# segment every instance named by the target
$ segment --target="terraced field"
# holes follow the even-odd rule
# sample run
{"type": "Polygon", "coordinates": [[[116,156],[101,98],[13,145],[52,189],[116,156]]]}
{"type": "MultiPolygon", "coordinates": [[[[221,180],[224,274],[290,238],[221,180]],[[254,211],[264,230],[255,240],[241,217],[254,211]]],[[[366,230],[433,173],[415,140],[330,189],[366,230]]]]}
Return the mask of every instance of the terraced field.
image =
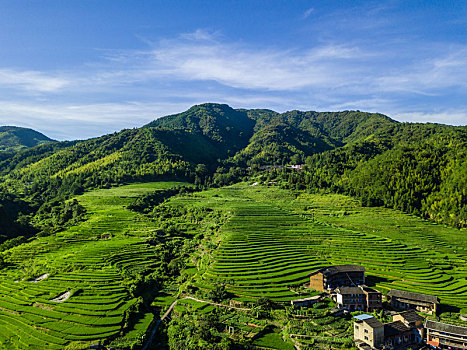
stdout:
{"type": "MultiPolygon", "coordinates": [[[[201,288],[218,283],[224,283],[230,292],[244,299],[264,296],[277,301],[287,301],[298,296],[298,287],[307,281],[309,273],[313,270],[329,264],[359,264],[367,267],[368,281],[383,291],[395,288],[438,295],[443,303],[459,307],[467,307],[467,259],[465,247],[465,232],[432,224],[405,214],[379,208],[364,208],[372,222],[381,219],[385,229],[369,225],[345,224],[338,216],[312,215],[307,207],[313,201],[276,187],[238,185],[198,195],[197,202],[207,206],[215,206],[222,202],[225,210],[229,210],[231,215],[229,222],[222,229],[222,239],[218,248],[212,251],[210,267],[199,269],[203,277],[196,283],[201,288]],[[414,235],[407,235],[408,228],[400,226],[405,222],[414,227],[414,235]],[[423,232],[427,232],[427,239],[423,240],[423,232]]],[[[195,205],[187,199],[185,205],[195,205]]]]}
{"type": "MultiPolygon", "coordinates": [[[[183,230],[188,235],[204,237],[203,243],[190,259],[177,285],[172,286],[174,297],[190,283],[206,292],[223,284],[236,300],[251,301],[263,296],[282,303],[312,293],[302,287],[312,270],[331,264],[360,264],[366,267],[369,283],[384,291],[395,288],[438,295],[442,303],[457,307],[467,307],[467,245],[464,231],[431,224],[415,217],[382,208],[362,208],[348,197],[332,195],[314,195],[258,185],[239,184],[234,186],[173,197],[166,204],[167,224],[183,230]]],[[[152,271],[159,266],[152,249],[144,239],[161,228],[146,216],[125,209],[135,198],[148,192],[174,186],[181,183],[147,183],[91,192],[77,198],[89,214],[88,220],[52,236],[39,238],[5,252],[3,256],[9,267],[0,271],[0,349],[72,349],[88,348],[88,344],[126,334],[136,337],[153,321],[153,314],[144,314],[133,329],[125,329],[125,314],[139,301],[131,295],[125,276],[152,271]]],[[[337,318],[328,318],[322,314],[307,323],[308,331],[298,331],[306,325],[298,319],[288,325],[295,342],[312,348],[318,343],[328,347],[327,340],[316,335],[324,328],[334,338],[332,347],[348,343],[348,334],[332,333],[334,329],[342,330],[347,326],[337,318]]],[[[214,306],[199,308],[199,313],[209,313],[214,306]]]]}
{"type": "Polygon", "coordinates": [[[138,300],[132,297],[123,281],[124,274],[150,270],[159,264],[152,250],[144,241],[149,232],[156,229],[155,224],[143,216],[124,209],[134,198],[150,191],[175,186],[181,183],[150,183],[130,185],[112,189],[93,191],[77,198],[89,213],[89,220],[53,236],[39,238],[29,243],[14,248],[6,252],[5,259],[9,264],[8,268],[2,270],[0,276],[0,349],[41,349],[88,348],[89,344],[120,334],[123,330],[125,313],[138,300]]]}

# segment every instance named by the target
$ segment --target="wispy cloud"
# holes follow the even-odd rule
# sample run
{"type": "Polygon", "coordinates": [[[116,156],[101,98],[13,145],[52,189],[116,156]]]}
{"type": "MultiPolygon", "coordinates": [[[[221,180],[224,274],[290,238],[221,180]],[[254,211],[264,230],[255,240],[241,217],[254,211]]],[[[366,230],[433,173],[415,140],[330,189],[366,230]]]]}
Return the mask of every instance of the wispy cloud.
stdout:
{"type": "Polygon", "coordinates": [[[302,18],[305,19],[309,17],[314,11],[314,8],[310,8],[308,9],[303,13],[302,18]]]}
{"type": "Polygon", "coordinates": [[[423,112],[403,112],[394,114],[394,118],[400,121],[413,122],[426,122],[446,124],[455,125],[467,125],[467,110],[446,110],[438,112],[431,113],[423,112]]]}
{"type": "Polygon", "coordinates": [[[32,128],[38,130],[55,139],[64,140],[81,139],[99,136],[117,130],[128,128],[139,127],[165,114],[178,112],[189,107],[187,103],[172,103],[168,102],[150,103],[132,102],[89,104],[73,104],[46,102],[41,103],[0,101],[0,125],[15,125],[32,128]]]}
{"type": "Polygon", "coordinates": [[[153,65],[155,69],[152,73],[168,75],[176,79],[191,80],[212,80],[224,85],[245,89],[286,90],[294,90],[310,86],[318,86],[327,87],[331,85],[340,84],[344,79],[352,62],[360,61],[363,55],[358,48],[339,45],[327,45],[306,50],[294,49],[287,50],[261,49],[245,46],[235,43],[223,43],[212,38],[205,33],[188,39],[185,37],[164,42],[153,50],[154,58],[153,65]]]}
{"type": "Polygon", "coordinates": [[[293,109],[335,110],[348,109],[368,110],[385,113],[399,120],[444,122],[454,124],[467,124],[467,104],[458,96],[465,96],[467,85],[467,46],[438,45],[427,49],[415,47],[402,58],[392,51],[392,47],[375,49],[370,45],[357,42],[343,44],[329,41],[316,46],[280,48],[272,46],[255,46],[229,40],[217,32],[209,32],[201,29],[190,33],[182,34],[175,38],[145,43],[149,46],[143,50],[101,50],[101,61],[73,67],[66,71],[48,72],[0,68],[0,86],[3,96],[0,102],[0,124],[18,124],[38,129],[55,138],[68,139],[97,136],[107,132],[142,125],[160,116],[182,111],[194,104],[206,102],[228,103],[238,108],[267,108],[283,111],[293,109]],[[442,111],[433,101],[433,97],[456,95],[459,108],[442,111]],[[416,101],[406,102],[413,96],[417,97],[416,101]]]}
{"type": "Polygon", "coordinates": [[[66,78],[49,75],[45,73],[36,71],[24,71],[8,69],[0,69],[0,83],[1,85],[29,91],[44,92],[54,92],[64,87],[70,83],[66,78]]]}
{"type": "Polygon", "coordinates": [[[439,50],[444,52],[433,58],[425,59],[424,58],[402,67],[392,74],[383,73],[377,80],[377,87],[384,91],[409,91],[422,94],[431,95],[438,90],[453,87],[467,88],[467,47],[455,47],[447,49],[443,48],[439,50]]]}

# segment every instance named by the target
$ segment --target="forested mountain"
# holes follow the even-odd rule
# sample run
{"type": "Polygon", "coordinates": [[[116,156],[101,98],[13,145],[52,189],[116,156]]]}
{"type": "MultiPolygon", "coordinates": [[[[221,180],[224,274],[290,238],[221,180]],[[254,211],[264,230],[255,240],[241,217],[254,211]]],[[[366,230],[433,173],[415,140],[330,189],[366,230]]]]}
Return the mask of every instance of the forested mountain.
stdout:
{"type": "Polygon", "coordinates": [[[227,156],[232,156],[238,151],[246,146],[250,138],[253,134],[253,129],[255,122],[249,118],[246,112],[241,110],[235,110],[226,105],[214,104],[203,104],[205,105],[194,106],[187,111],[182,113],[168,116],[158,119],[146,125],[145,127],[165,127],[171,129],[182,130],[206,137],[216,148],[219,159],[223,159],[227,156]]]}
{"type": "Polygon", "coordinates": [[[0,152],[2,153],[9,152],[7,153],[15,152],[31,147],[46,143],[54,141],[41,133],[31,129],[13,126],[0,126],[0,152]]]}
{"type": "Polygon", "coordinates": [[[384,205],[459,227],[467,225],[466,201],[467,177],[467,128],[433,124],[399,123],[381,114],[356,111],[330,112],[325,113],[293,111],[282,113],[266,110],[233,109],[227,105],[203,104],[191,108],[185,112],[158,119],[138,129],[125,130],[96,138],[82,141],[49,143],[18,152],[0,161],[1,193],[12,197],[2,197],[0,201],[14,218],[7,226],[5,236],[16,235],[20,223],[25,227],[31,224],[44,233],[58,228],[57,223],[67,224],[57,217],[63,217],[64,201],[71,196],[92,188],[105,187],[128,182],[175,178],[188,180],[203,185],[221,185],[241,180],[248,175],[247,167],[252,167],[254,172],[261,165],[307,163],[303,172],[282,170],[279,175],[288,186],[346,193],[356,196],[366,205],[384,205]]]}

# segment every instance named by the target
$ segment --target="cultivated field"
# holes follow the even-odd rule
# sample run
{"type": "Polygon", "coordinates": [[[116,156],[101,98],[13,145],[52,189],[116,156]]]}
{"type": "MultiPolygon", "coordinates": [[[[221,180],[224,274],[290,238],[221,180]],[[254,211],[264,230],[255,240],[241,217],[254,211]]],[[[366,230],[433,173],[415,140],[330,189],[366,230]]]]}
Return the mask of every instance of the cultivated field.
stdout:
{"type": "MultiPolygon", "coordinates": [[[[118,188],[98,190],[76,198],[85,207],[89,215],[89,220],[55,235],[36,239],[30,243],[13,248],[4,255],[9,267],[1,271],[0,280],[0,349],[45,349],[88,348],[89,344],[120,334],[125,324],[125,315],[138,300],[130,295],[128,287],[124,282],[124,277],[142,271],[149,271],[160,263],[155,260],[153,251],[144,239],[158,227],[144,216],[124,209],[134,198],[155,190],[173,187],[183,183],[166,183],[131,184],[118,188]]],[[[146,316],[136,324],[135,328],[147,328],[152,318],[146,316]]]]}
{"type": "Polygon", "coordinates": [[[212,207],[229,211],[230,219],[221,229],[219,246],[210,253],[210,262],[207,267],[199,264],[200,277],[195,284],[201,288],[208,288],[217,283],[222,283],[241,300],[250,300],[255,297],[267,297],[276,301],[285,302],[305,292],[298,287],[306,282],[310,272],[322,266],[334,264],[359,264],[365,266],[369,277],[368,282],[384,292],[394,288],[438,295],[442,303],[457,307],[467,307],[467,245],[465,231],[433,224],[418,218],[392,210],[381,208],[364,208],[348,197],[336,195],[316,195],[297,193],[273,187],[240,185],[195,194],[183,200],[177,199],[176,205],[212,207]]]}
{"type": "Polygon", "coordinates": [[[259,309],[253,303],[262,297],[287,306],[289,300],[315,294],[303,287],[310,272],[323,266],[337,264],[358,264],[366,266],[369,284],[385,292],[392,288],[396,288],[438,295],[446,310],[454,311],[467,305],[467,245],[464,231],[438,225],[392,210],[381,208],[364,208],[349,197],[325,194],[321,195],[290,191],[271,186],[242,184],[172,197],[152,214],[154,218],[125,209],[136,198],[147,193],[183,184],[163,182],[131,185],[95,191],[76,197],[88,212],[88,220],[52,236],[39,238],[5,252],[3,257],[9,266],[0,272],[0,347],[7,349],[80,349],[98,341],[122,336],[136,339],[144,333],[157,316],[149,312],[142,314],[128,327],[128,317],[139,301],[131,293],[132,276],[144,275],[158,268],[161,263],[146,240],[148,236],[157,237],[163,225],[166,233],[173,229],[181,234],[177,240],[185,240],[182,248],[196,241],[186,262],[180,260],[181,277],[166,288],[153,305],[166,307],[179,297],[173,313],[199,315],[211,313],[217,307],[211,302],[197,300],[194,296],[205,299],[220,286],[225,286],[229,294],[223,302],[235,299],[237,309],[225,310],[219,317],[224,328],[236,330],[233,337],[250,337],[256,346],[280,344],[282,335],[305,348],[339,348],[351,346],[349,321],[331,314],[332,302],[326,301],[303,313],[289,309],[273,310],[265,319],[254,315],[259,309]],[[260,333],[260,329],[272,325],[273,331],[260,333]]]}

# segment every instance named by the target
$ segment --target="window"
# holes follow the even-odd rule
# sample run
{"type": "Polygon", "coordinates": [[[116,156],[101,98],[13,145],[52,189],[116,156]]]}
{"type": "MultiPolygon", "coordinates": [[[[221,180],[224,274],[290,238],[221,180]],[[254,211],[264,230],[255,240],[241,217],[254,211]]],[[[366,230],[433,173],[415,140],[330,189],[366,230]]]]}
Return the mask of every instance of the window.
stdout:
{"type": "Polygon", "coordinates": [[[358,330],[359,328],[359,326],[357,325],[355,325],[355,329],[358,330]]]}
{"type": "Polygon", "coordinates": [[[368,333],[368,330],[366,329],[363,331],[366,333],[368,333]]]}
{"type": "Polygon", "coordinates": [[[365,338],[363,339],[368,340],[368,337],[366,336],[363,337],[365,338]]]}

